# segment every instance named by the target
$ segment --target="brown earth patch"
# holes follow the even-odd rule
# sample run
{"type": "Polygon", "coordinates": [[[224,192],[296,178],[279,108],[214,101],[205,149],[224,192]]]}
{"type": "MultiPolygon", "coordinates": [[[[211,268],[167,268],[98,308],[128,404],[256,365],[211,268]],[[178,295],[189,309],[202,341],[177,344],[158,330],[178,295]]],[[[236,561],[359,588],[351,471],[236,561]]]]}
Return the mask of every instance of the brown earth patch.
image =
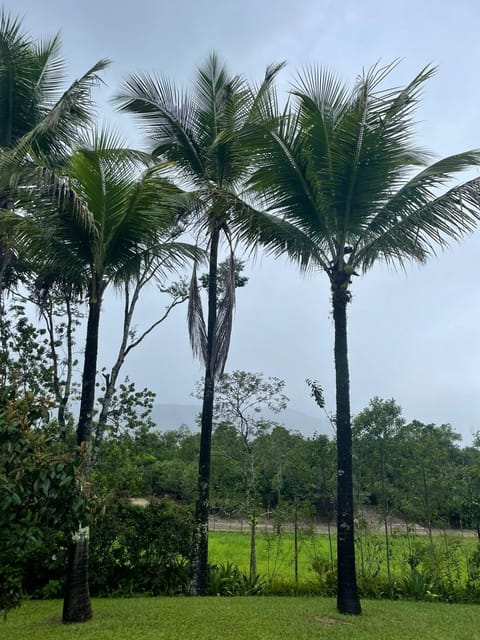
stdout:
{"type": "Polygon", "coordinates": [[[331,617],[327,616],[316,616],[314,619],[315,622],[321,624],[332,626],[339,625],[349,625],[353,623],[351,623],[346,621],[331,617]]]}

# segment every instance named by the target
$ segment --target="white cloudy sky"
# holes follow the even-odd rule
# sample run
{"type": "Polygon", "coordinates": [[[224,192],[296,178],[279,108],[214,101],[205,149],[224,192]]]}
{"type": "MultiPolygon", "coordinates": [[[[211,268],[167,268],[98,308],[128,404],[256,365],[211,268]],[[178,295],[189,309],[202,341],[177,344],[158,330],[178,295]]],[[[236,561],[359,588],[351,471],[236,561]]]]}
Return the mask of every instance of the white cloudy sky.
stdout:
{"type": "MultiPolygon", "coordinates": [[[[195,69],[214,48],[232,69],[254,80],[260,78],[267,63],[287,60],[280,84],[286,88],[296,68],[315,62],[330,67],[351,84],[361,70],[379,61],[403,60],[391,79],[394,84],[406,82],[428,62],[439,66],[438,74],[428,83],[419,113],[418,142],[441,156],[480,146],[480,86],[479,82],[480,38],[480,5],[477,0],[255,0],[138,0],[129,3],[124,0],[6,0],[5,9],[24,17],[24,27],[37,36],[61,31],[72,76],[77,76],[103,56],[114,61],[106,76],[108,86],[99,97],[103,105],[127,73],[140,70],[159,71],[187,85],[195,69]]],[[[478,332],[480,309],[480,232],[423,266],[396,273],[380,267],[353,283],[353,302],[349,310],[352,411],[360,411],[373,395],[396,398],[407,418],[439,423],[448,422],[470,442],[472,431],[480,428],[480,337],[478,332]]],[[[285,378],[292,407],[315,415],[316,408],[309,397],[304,378],[316,378],[324,385],[330,409],[334,410],[332,333],[327,282],[321,274],[305,279],[286,263],[260,257],[248,267],[249,285],[239,292],[229,369],[240,368],[285,378]]],[[[193,383],[201,374],[200,366],[192,361],[187,339],[185,311],[181,310],[130,358],[126,371],[138,384],[156,390],[158,402],[189,403],[193,383]]],[[[115,300],[108,300],[104,313],[102,363],[108,365],[114,350],[119,307],[115,300]]],[[[145,300],[139,325],[158,315],[162,302],[153,293],[145,300]]],[[[129,121],[122,118],[116,122],[133,144],[139,143],[138,133],[129,121]]],[[[111,118],[105,106],[102,117],[111,118]]]]}

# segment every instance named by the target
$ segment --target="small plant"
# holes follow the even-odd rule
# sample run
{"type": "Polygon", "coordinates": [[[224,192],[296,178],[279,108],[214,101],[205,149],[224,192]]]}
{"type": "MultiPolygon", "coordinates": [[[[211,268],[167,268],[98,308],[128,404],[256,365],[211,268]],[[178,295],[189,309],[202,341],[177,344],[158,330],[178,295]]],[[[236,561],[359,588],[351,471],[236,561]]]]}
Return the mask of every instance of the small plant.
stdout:
{"type": "Polygon", "coordinates": [[[251,576],[242,571],[232,563],[228,562],[209,566],[209,594],[221,596],[246,596],[257,595],[263,592],[266,586],[265,580],[258,574],[251,576]]]}
{"type": "Polygon", "coordinates": [[[312,562],[312,568],[318,576],[320,584],[321,592],[322,596],[332,596],[336,595],[337,585],[337,573],[336,568],[332,567],[330,560],[319,557],[312,562]]]}

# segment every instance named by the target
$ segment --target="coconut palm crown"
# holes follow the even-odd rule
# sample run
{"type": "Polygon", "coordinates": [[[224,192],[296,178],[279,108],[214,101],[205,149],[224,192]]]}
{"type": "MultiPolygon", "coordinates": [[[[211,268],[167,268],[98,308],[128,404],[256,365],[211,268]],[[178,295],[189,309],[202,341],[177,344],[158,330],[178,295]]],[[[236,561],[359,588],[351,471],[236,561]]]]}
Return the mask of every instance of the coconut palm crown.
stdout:
{"type": "Polygon", "coordinates": [[[356,614],[361,611],[356,582],[354,548],[350,396],[347,344],[347,307],[353,277],[366,272],[378,261],[401,266],[412,260],[423,262],[440,247],[474,230],[479,220],[480,180],[474,179],[459,186],[448,187],[453,176],[480,162],[480,153],[473,150],[430,163],[431,155],[413,143],[414,124],[413,116],[424,83],[435,71],[427,66],[405,87],[384,90],[383,83],[396,65],[382,67],[376,66],[361,75],[350,90],[332,74],[322,68],[310,68],[299,76],[291,93],[291,106],[278,116],[276,129],[265,129],[257,136],[258,166],[249,183],[251,190],[262,198],[266,212],[251,212],[251,226],[243,235],[246,241],[261,241],[275,256],[286,252],[304,269],[319,269],[327,274],[331,287],[335,337],[337,456],[338,607],[341,612],[356,614]]]}
{"type": "MultiPolygon", "coordinates": [[[[108,64],[108,60],[100,60],[80,78],[65,89],[66,64],[61,55],[61,40],[59,35],[49,39],[35,40],[22,30],[22,23],[2,10],[0,14],[0,209],[14,209],[18,196],[18,187],[31,184],[38,179],[38,166],[56,169],[70,149],[72,144],[85,130],[93,115],[93,104],[91,100],[91,88],[100,82],[99,74],[108,64]]],[[[11,248],[7,236],[0,238],[0,290],[16,277],[12,267],[16,260],[15,251],[11,248]]]]}

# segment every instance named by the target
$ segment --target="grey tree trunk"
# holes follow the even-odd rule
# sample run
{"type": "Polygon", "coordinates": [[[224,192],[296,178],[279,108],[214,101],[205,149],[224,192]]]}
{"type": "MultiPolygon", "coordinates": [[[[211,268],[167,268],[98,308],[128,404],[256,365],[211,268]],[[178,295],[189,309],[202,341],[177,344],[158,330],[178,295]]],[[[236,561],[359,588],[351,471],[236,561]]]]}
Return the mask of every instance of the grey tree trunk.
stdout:
{"type": "Polygon", "coordinates": [[[92,612],[88,581],[88,555],[89,529],[86,527],[79,530],[75,535],[69,553],[69,557],[67,573],[67,581],[66,592],[63,605],[63,623],[75,623],[88,621],[92,616],[92,612]]]}

